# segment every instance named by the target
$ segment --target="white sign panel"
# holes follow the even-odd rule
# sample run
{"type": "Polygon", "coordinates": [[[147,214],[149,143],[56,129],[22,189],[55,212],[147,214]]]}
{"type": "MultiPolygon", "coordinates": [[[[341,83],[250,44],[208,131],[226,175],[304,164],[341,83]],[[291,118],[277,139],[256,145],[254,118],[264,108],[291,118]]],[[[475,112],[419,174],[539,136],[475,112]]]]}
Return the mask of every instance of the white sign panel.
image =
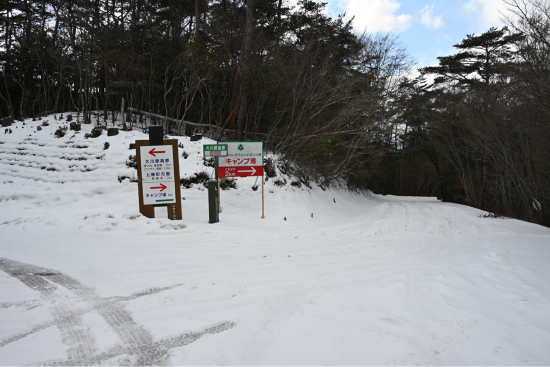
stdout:
{"type": "Polygon", "coordinates": [[[171,145],[164,145],[160,146],[144,146],[140,147],[143,196],[144,205],[172,203],[176,202],[175,192],[173,150],[171,145]]]}
{"type": "Polygon", "coordinates": [[[158,181],[154,182],[143,182],[142,185],[144,198],[144,205],[159,204],[168,204],[176,202],[175,189],[174,181],[158,181]]]}
{"type": "Polygon", "coordinates": [[[219,142],[219,144],[224,144],[228,146],[227,152],[228,150],[227,156],[219,157],[219,167],[259,166],[263,166],[263,142],[219,142]]]}

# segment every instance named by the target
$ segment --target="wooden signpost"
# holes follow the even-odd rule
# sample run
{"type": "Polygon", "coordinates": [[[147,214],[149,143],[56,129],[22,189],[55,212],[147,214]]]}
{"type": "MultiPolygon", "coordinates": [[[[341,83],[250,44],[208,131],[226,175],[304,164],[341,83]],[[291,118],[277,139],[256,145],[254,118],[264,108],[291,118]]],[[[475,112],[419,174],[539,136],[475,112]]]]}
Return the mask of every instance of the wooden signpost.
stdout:
{"type": "Polygon", "coordinates": [[[138,176],[139,205],[140,213],[149,218],[155,218],[155,207],[167,207],[168,214],[168,218],[172,220],[182,220],[181,195],[178,148],[178,140],[174,139],[163,140],[162,126],[151,126],[149,129],[150,140],[136,140],[136,156],[138,176]]]}

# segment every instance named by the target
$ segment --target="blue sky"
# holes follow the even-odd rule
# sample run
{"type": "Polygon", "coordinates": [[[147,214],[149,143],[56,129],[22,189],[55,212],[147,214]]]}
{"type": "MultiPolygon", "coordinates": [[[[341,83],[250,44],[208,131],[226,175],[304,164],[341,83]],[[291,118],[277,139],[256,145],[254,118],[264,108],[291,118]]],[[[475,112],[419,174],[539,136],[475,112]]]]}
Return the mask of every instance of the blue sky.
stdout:
{"type": "Polygon", "coordinates": [[[388,32],[393,30],[400,34],[400,40],[419,67],[437,64],[437,57],[454,53],[452,45],[458,43],[469,34],[480,34],[488,30],[491,26],[502,27],[502,13],[509,14],[506,5],[500,0],[441,0],[437,1],[423,0],[321,0],[329,3],[329,13],[334,16],[338,14],[346,13],[348,17],[355,16],[354,26],[357,31],[378,32],[388,32]]]}

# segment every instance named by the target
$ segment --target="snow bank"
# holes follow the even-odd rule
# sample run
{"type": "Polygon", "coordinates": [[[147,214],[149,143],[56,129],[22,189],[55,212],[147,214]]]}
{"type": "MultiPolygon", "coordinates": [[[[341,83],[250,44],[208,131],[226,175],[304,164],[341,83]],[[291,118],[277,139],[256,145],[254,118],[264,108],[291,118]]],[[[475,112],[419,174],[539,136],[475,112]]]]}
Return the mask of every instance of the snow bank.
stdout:
{"type": "MultiPolygon", "coordinates": [[[[118,177],[135,177],[135,170],[127,166],[130,142],[148,137],[138,131],[84,140],[92,125],[82,125],[83,131],[55,139],[53,132],[65,123],[46,117],[50,125],[35,129],[45,121],[16,122],[10,134],[0,135],[0,357],[3,364],[38,364],[61,362],[70,364],[279,365],[471,364],[510,365],[546,365],[550,363],[550,267],[550,229],[511,219],[479,218],[480,211],[464,206],[439,202],[433,198],[411,198],[355,194],[341,190],[273,185],[274,179],[266,181],[266,219],[261,219],[261,190],[254,191],[255,178],[238,178],[237,189],[222,191],[220,223],[208,224],[207,192],[200,184],[182,191],[183,220],[149,219],[139,214],[136,183],[118,177]]],[[[179,151],[182,177],[202,171],[214,172],[202,164],[202,144],[213,142],[207,139],[191,143],[187,137],[176,137],[183,146],[179,151]]]]}

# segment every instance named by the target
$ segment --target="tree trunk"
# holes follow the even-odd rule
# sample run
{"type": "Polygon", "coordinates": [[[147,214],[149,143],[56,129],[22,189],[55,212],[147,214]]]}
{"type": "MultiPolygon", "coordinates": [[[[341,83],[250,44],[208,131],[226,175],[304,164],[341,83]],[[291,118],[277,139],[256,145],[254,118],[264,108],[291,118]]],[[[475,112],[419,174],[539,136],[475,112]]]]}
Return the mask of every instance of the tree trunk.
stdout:
{"type": "Polygon", "coordinates": [[[277,15],[277,34],[276,47],[277,51],[279,49],[281,34],[281,16],[282,0],[279,0],[278,4],[277,15]]]}
{"type": "Polygon", "coordinates": [[[236,139],[238,140],[242,139],[245,121],[247,92],[247,78],[250,67],[250,62],[253,37],[254,23],[255,0],[247,0],[247,21],[245,34],[244,51],[242,59],[242,84],[241,103],[237,120],[236,135],[236,139]]]}
{"type": "Polygon", "coordinates": [[[200,4],[200,0],[195,0],[195,39],[198,39],[200,30],[200,10],[199,6],[200,4]]]}

